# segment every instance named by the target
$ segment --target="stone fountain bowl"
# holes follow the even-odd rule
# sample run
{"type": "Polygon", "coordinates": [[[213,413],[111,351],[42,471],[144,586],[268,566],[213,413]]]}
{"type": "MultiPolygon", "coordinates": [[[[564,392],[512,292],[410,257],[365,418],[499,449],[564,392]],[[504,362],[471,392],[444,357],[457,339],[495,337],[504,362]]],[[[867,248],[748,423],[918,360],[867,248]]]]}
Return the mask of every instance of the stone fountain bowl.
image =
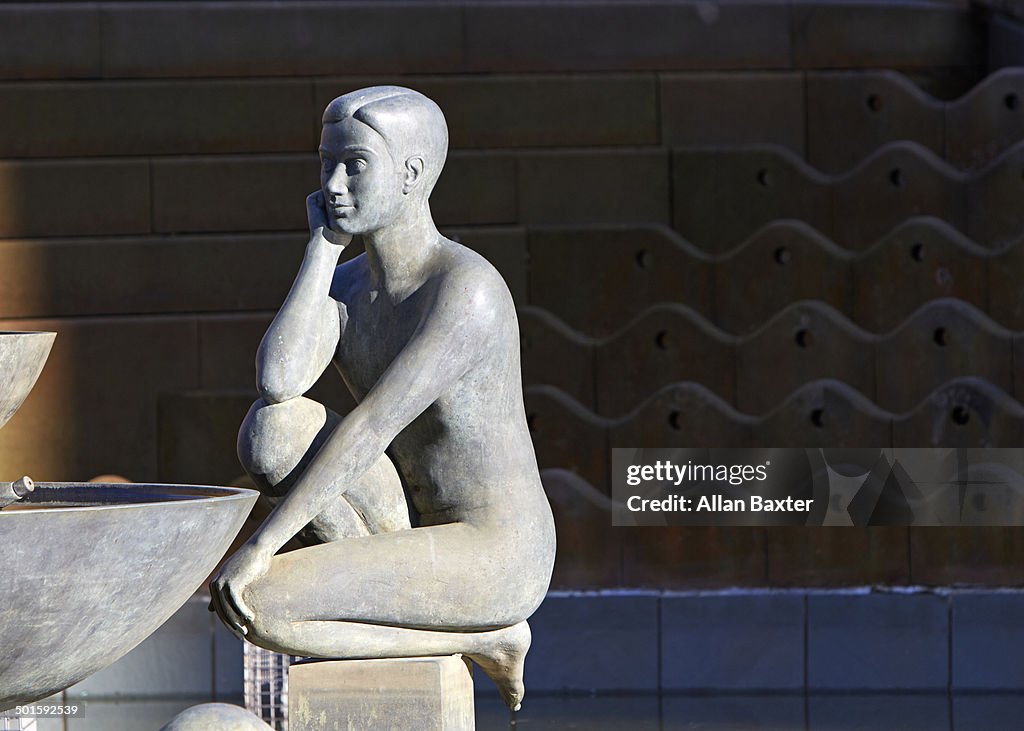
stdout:
{"type": "Polygon", "coordinates": [[[40,375],[56,336],[55,332],[14,332],[0,331],[0,381],[0,427],[4,425],[23,403],[40,375]]]}
{"type": "Polygon", "coordinates": [[[165,622],[201,585],[230,546],[257,498],[257,492],[239,488],[144,484],[36,483],[36,489],[22,501],[0,510],[0,544],[3,554],[0,576],[0,711],[44,698],[79,681],[119,659],[165,622]]]}

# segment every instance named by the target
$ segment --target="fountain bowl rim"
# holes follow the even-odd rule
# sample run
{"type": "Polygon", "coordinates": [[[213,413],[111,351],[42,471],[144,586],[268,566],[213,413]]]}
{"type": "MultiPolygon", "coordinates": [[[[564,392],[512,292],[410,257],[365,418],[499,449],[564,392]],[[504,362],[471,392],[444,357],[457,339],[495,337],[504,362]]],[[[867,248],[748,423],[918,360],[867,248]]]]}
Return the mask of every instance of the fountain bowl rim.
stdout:
{"type": "Polygon", "coordinates": [[[16,503],[13,510],[0,510],[0,518],[18,515],[34,515],[59,513],[65,515],[70,512],[90,512],[110,510],[141,509],[158,506],[166,506],[192,504],[200,501],[205,504],[258,499],[260,493],[254,489],[244,487],[152,482],[137,483],[81,482],[35,482],[36,489],[70,487],[120,489],[128,490],[139,487],[156,488],[170,488],[167,493],[176,488],[187,488],[188,490],[211,491],[210,494],[183,495],[177,499],[163,500],[133,500],[85,505],[66,505],[56,504],[52,507],[45,507],[48,503],[16,503]]]}

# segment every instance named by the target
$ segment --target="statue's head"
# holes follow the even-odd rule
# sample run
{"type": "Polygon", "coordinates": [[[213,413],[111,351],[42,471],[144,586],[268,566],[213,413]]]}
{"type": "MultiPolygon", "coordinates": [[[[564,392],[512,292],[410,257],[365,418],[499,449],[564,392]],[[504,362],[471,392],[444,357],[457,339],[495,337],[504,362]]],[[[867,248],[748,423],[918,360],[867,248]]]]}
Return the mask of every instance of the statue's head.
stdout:
{"type": "Polygon", "coordinates": [[[359,234],[377,230],[393,222],[407,206],[425,203],[440,174],[446,157],[448,140],[447,126],[440,108],[432,101],[418,92],[398,86],[379,86],[357,90],[334,99],[325,109],[320,147],[321,163],[321,184],[331,228],[349,234],[359,234]]]}

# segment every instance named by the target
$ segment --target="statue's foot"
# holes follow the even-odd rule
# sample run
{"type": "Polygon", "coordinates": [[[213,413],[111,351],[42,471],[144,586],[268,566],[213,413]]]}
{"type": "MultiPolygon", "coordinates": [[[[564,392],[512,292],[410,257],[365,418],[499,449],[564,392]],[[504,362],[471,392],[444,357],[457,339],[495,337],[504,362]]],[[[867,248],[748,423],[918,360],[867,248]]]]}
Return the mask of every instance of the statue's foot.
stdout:
{"type": "Polygon", "coordinates": [[[525,658],[531,643],[531,631],[527,622],[523,621],[510,627],[485,633],[486,639],[478,652],[467,654],[494,681],[504,701],[512,711],[519,711],[525,691],[523,679],[525,658]]]}

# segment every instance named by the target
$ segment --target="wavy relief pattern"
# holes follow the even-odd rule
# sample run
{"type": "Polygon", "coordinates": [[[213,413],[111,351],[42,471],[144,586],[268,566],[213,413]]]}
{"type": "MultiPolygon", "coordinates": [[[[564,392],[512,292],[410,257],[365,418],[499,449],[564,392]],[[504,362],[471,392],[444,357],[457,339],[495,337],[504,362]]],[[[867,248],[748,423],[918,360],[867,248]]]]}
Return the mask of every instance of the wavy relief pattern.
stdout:
{"type": "Polygon", "coordinates": [[[855,248],[880,237],[907,218],[922,215],[938,216],[986,248],[999,248],[1018,238],[1024,230],[1024,209],[1018,204],[1024,191],[1024,141],[1014,144],[984,169],[972,173],[957,170],[928,149],[914,142],[893,142],[877,150],[848,173],[832,176],[812,167],[787,149],[762,146],[723,148],[680,148],[673,151],[673,225],[679,232],[707,252],[724,253],[773,220],[793,218],[807,222],[845,248],[855,248]]]}
{"type": "Polygon", "coordinates": [[[852,168],[878,148],[895,140],[911,140],[929,149],[955,167],[973,169],[987,165],[1024,138],[1024,68],[1003,68],[986,77],[957,99],[945,101],[930,95],[900,72],[875,70],[832,72],[812,72],[807,74],[807,162],[825,172],[837,175],[852,168]]]}
{"type": "Polygon", "coordinates": [[[663,388],[627,415],[613,419],[595,414],[558,389],[546,385],[526,389],[527,411],[540,467],[570,469],[595,486],[607,486],[611,447],[643,446],[649,448],[694,447],[1017,447],[1024,438],[1024,405],[1002,390],[978,378],[956,378],[934,390],[912,409],[899,414],[880,408],[859,391],[840,381],[824,379],[804,384],[772,411],[760,417],[742,413],[699,384],[679,383],[663,388]]]}
{"type": "Polygon", "coordinates": [[[905,412],[941,384],[958,377],[976,376],[1012,394],[1019,387],[1014,378],[1015,348],[1024,350],[1024,336],[998,326],[982,312],[962,302],[947,299],[929,302],[888,333],[875,335],[862,330],[832,308],[819,302],[799,302],[785,308],[754,333],[739,338],[717,329],[692,309],[678,305],[659,305],[646,310],[623,329],[606,338],[590,338],[569,329],[550,313],[530,307],[520,309],[520,328],[523,339],[523,373],[526,384],[554,385],[598,414],[613,416],[625,414],[661,387],[684,380],[699,383],[742,412],[763,415],[806,382],[824,378],[839,379],[890,411],[905,412]]]}
{"type": "Polygon", "coordinates": [[[531,266],[529,303],[550,311],[574,329],[593,335],[609,335],[655,304],[669,302],[684,304],[723,330],[740,334],[751,332],[795,300],[818,300],[830,305],[867,330],[878,332],[894,329],[926,301],[950,296],[970,303],[1007,328],[1024,329],[1024,287],[1020,287],[1024,263],[1024,249],[1019,240],[999,251],[982,248],[947,223],[926,216],[907,220],[863,250],[853,251],[840,247],[805,222],[778,221],[767,224],[734,250],[710,257],[671,230],[660,226],[532,229],[528,232],[531,266]],[[575,272],[572,288],[566,286],[565,271],[575,272]]]}
{"type": "Polygon", "coordinates": [[[607,338],[590,338],[573,331],[544,310],[521,308],[525,383],[554,385],[597,414],[614,415],[626,413],[661,387],[684,380],[699,383],[743,413],[765,414],[805,382],[823,378],[837,379],[854,388],[884,408],[898,412],[912,408],[934,388],[961,375],[980,377],[1005,391],[1015,393],[1014,350],[1024,348],[1024,336],[1002,328],[977,309],[954,299],[930,301],[889,333],[873,334],[856,326],[831,307],[818,302],[801,302],[790,305],[753,333],[738,338],[714,327],[692,309],[674,304],[651,307],[622,329],[607,338]]]}

